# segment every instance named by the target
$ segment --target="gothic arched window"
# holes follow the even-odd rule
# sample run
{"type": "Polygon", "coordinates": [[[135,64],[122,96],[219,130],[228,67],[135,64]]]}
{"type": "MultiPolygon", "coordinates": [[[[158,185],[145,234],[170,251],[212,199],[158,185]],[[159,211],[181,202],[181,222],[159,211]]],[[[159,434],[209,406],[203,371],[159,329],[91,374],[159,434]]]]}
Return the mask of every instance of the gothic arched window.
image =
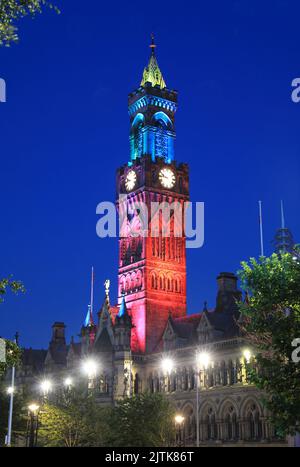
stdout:
{"type": "Polygon", "coordinates": [[[143,154],[143,136],[144,116],[140,113],[136,115],[132,124],[131,131],[131,157],[133,160],[139,157],[143,154]]]}
{"type": "Polygon", "coordinates": [[[218,433],[216,421],[216,417],[214,412],[212,408],[209,408],[207,414],[206,418],[207,432],[207,439],[210,440],[216,440],[218,436],[217,431],[218,433]]]}
{"type": "Polygon", "coordinates": [[[248,439],[253,440],[258,440],[262,438],[262,422],[260,416],[260,414],[258,408],[255,404],[251,404],[248,408],[246,416],[247,423],[248,439]]]}
{"type": "Polygon", "coordinates": [[[225,418],[224,416],[225,426],[225,439],[230,441],[231,440],[235,440],[239,438],[239,425],[238,425],[236,412],[233,406],[231,405],[230,404],[225,412],[225,418]]]}

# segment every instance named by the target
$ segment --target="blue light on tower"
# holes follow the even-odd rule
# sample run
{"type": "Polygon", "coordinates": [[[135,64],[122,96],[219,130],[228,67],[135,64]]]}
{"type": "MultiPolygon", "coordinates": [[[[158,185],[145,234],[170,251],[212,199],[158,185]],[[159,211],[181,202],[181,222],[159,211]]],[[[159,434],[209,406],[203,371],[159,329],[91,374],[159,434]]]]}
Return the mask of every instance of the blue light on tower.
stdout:
{"type": "Polygon", "coordinates": [[[129,95],[129,104],[128,109],[131,123],[130,132],[130,161],[128,165],[131,165],[136,159],[145,155],[150,155],[153,162],[158,157],[163,159],[166,163],[170,164],[174,159],[174,145],[175,137],[174,118],[177,107],[177,92],[168,89],[158,65],[154,50],[156,47],[152,39],[150,60],[144,70],[143,77],[140,87],[135,91],[129,95]]]}

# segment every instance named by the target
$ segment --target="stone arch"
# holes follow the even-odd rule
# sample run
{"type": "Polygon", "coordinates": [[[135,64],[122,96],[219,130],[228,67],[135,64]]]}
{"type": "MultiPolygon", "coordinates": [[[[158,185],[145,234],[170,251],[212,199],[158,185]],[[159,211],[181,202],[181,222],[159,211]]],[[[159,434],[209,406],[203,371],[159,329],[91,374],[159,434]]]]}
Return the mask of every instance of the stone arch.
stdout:
{"type": "Polygon", "coordinates": [[[239,409],[237,403],[231,398],[226,398],[221,404],[219,408],[219,418],[221,422],[221,438],[226,441],[231,441],[239,439],[240,435],[239,414],[239,409]]]}
{"type": "Polygon", "coordinates": [[[138,288],[142,287],[143,275],[141,270],[139,269],[136,273],[136,285],[135,283],[136,288],[138,288]]]}
{"type": "Polygon", "coordinates": [[[206,413],[207,409],[211,407],[215,412],[217,416],[218,412],[218,409],[216,404],[212,399],[208,399],[202,404],[204,405],[200,405],[199,412],[199,416],[200,420],[202,419],[204,414],[206,413]]]}
{"type": "Polygon", "coordinates": [[[131,130],[133,133],[136,129],[142,127],[140,126],[144,126],[145,118],[143,114],[142,113],[138,113],[135,117],[131,125],[131,130]]]}
{"type": "Polygon", "coordinates": [[[260,403],[256,397],[251,396],[245,399],[242,404],[241,409],[241,418],[244,432],[243,437],[247,440],[253,441],[262,439],[263,435],[263,411],[262,407],[260,403]]]}
{"type": "Polygon", "coordinates": [[[167,284],[166,290],[170,292],[173,292],[173,278],[172,274],[168,274],[166,279],[167,283],[166,286],[167,284]]]}
{"type": "Polygon", "coordinates": [[[126,277],[126,283],[125,287],[127,293],[128,292],[131,290],[131,278],[130,274],[127,274],[126,277]]]}
{"type": "Polygon", "coordinates": [[[252,404],[258,405],[257,406],[258,410],[261,417],[265,416],[264,415],[263,409],[261,404],[257,397],[253,395],[246,397],[241,404],[240,409],[240,416],[243,417],[244,417],[246,411],[248,406],[252,404]]]}
{"type": "Polygon", "coordinates": [[[131,274],[130,281],[130,290],[133,290],[136,286],[136,272],[132,272],[131,274]]]}
{"type": "Polygon", "coordinates": [[[165,290],[166,286],[166,279],[164,274],[162,272],[159,276],[159,289],[161,290],[165,290]]]}
{"type": "Polygon", "coordinates": [[[126,288],[126,282],[125,275],[122,275],[120,278],[119,282],[120,286],[119,295],[121,296],[124,292],[125,294],[126,288]]]}
{"type": "Polygon", "coordinates": [[[237,403],[234,399],[230,397],[226,397],[226,399],[222,401],[219,407],[218,414],[221,419],[224,418],[225,413],[228,406],[230,405],[234,407],[238,416],[240,415],[240,412],[239,407],[237,403]]]}
{"type": "Polygon", "coordinates": [[[218,439],[219,437],[217,421],[217,416],[218,412],[217,407],[213,400],[207,400],[204,404],[200,409],[199,413],[200,429],[200,436],[202,440],[207,441],[212,441],[218,439]]]}
{"type": "Polygon", "coordinates": [[[159,111],[154,114],[152,118],[152,122],[157,126],[158,124],[162,126],[166,129],[171,130],[173,129],[173,124],[171,120],[167,115],[165,112],[159,111]]]}
{"type": "Polygon", "coordinates": [[[153,289],[157,289],[158,287],[157,279],[157,275],[155,271],[152,271],[150,275],[151,287],[153,289]]]}
{"type": "Polygon", "coordinates": [[[192,402],[190,401],[186,401],[183,405],[181,409],[181,412],[184,417],[184,438],[185,444],[190,445],[192,444],[195,439],[196,435],[196,425],[195,410],[192,402]]]}
{"type": "Polygon", "coordinates": [[[135,117],[132,123],[130,133],[130,145],[131,159],[133,160],[139,157],[143,154],[144,147],[143,138],[143,132],[142,130],[145,123],[145,118],[143,114],[139,113],[135,116],[135,117]]]}

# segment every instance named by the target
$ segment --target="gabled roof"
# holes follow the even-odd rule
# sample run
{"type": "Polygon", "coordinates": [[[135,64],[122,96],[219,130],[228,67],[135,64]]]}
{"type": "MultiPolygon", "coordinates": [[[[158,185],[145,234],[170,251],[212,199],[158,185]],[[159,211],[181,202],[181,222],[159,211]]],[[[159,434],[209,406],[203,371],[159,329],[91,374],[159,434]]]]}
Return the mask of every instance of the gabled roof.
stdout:
{"type": "Polygon", "coordinates": [[[71,352],[72,353],[77,356],[80,356],[81,354],[81,343],[77,343],[71,342],[69,346],[68,347],[68,356],[71,352]]]}
{"type": "MultiPolygon", "coordinates": [[[[96,335],[95,342],[94,346],[98,347],[99,340],[100,340],[104,330],[106,330],[109,336],[110,340],[111,344],[112,343],[114,339],[113,334],[113,322],[111,313],[110,308],[109,300],[107,296],[106,296],[103,303],[102,307],[99,313],[98,312],[99,319],[99,323],[96,335]]],[[[106,339],[106,336],[103,338],[106,339]]]]}
{"type": "Polygon", "coordinates": [[[31,366],[34,370],[38,371],[42,371],[44,366],[45,359],[47,354],[47,350],[41,349],[34,349],[30,348],[28,349],[23,349],[22,356],[22,365],[27,366],[31,366]]]}
{"type": "Polygon", "coordinates": [[[47,353],[46,360],[51,359],[55,364],[64,365],[66,364],[67,352],[67,347],[66,345],[60,346],[54,346],[50,345],[47,353]]]}

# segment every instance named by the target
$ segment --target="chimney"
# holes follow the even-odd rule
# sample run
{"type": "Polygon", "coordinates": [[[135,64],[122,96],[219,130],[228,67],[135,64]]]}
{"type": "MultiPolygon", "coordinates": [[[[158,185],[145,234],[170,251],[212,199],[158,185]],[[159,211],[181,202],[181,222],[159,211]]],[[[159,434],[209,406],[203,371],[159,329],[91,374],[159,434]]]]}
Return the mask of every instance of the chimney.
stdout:
{"type": "Polygon", "coordinates": [[[234,273],[226,272],[221,272],[217,278],[218,285],[218,289],[219,291],[228,292],[236,292],[237,290],[237,278],[234,273]]]}
{"type": "Polygon", "coordinates": [[[52,339],[50,344],[61,344],[65,345],[66,344],[65,335],[65,329],[66,327],[64,323],[62,322],[55,322],[52,326],[52,339]]]}
{"type": "Polygon", "coordinates": [[[242,296],[241,292],[237,289],[237,278],[235,274],[228,272],[221,272],[217,278],[218,286],[218,290],[216,303],[216,307],[215,312],[221,312],[236,315],[238,312],[237,301],[240,301],[242,296]]]}

